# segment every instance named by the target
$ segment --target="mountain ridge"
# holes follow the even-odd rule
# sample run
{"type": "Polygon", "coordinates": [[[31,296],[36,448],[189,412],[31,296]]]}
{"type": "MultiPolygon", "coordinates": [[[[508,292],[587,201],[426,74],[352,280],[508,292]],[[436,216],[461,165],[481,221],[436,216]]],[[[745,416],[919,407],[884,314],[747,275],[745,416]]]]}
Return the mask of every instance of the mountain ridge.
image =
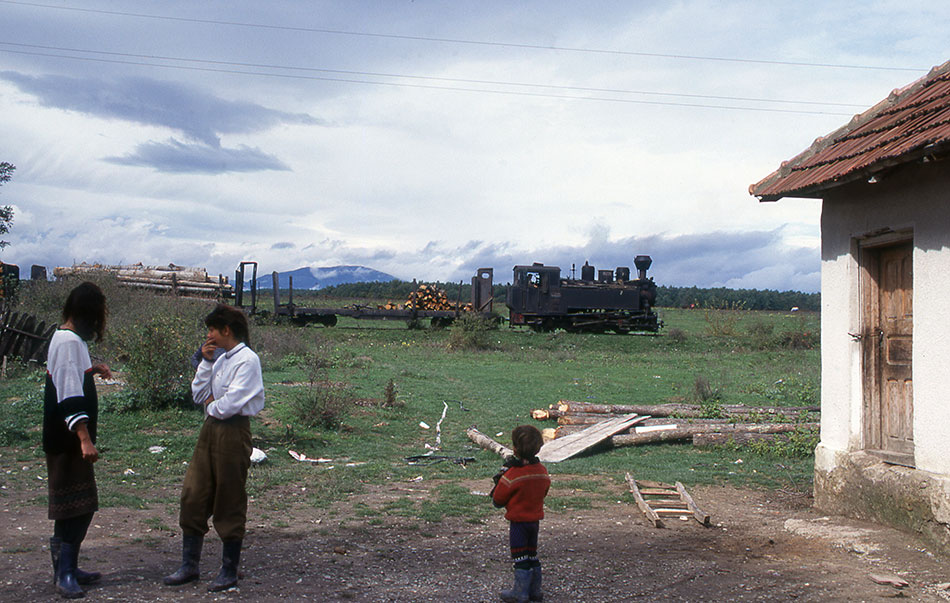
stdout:
{"type": "MultiPolygon", "coordinates": [[[[357,265],[342,265],[327,267],[302,267],[294,270],[278,272],[278,288],[289,288],[290,277],[293,277],[293,287],[297,290],[316,290],[326,287],[343,284],[362,282],[386,282],[398,279],[394,276],[368,267],[357,265]]],[[[257,277],[257,286],[258,290],[273,289],[273,275],[266,275],[257,277]]],[[[249,280],[244,286],[245,290],[250,288],[249,280]]]]}

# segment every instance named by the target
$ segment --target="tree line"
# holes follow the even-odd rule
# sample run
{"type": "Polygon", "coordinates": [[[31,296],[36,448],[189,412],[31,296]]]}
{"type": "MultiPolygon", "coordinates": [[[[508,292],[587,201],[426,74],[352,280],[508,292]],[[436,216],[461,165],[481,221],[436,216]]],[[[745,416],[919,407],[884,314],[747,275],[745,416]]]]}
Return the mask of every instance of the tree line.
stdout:
{"type": "MultiPolygon", "coordinates": [[[[689,307],[740,308],[755,310],[787,311],[794,307],[804,310],[820,311],[820,294],[791,291],[715,288],[657,286],[657,307],[689,307]]],[[[423,283],[414,281],[393,280],[386,282],[366,282],[341,284],[321,289],[313,293],[322,297],[403,301],[423,283]]],[[[424,283],[444,290],[450,301],[460,300],[463,304],[471,300],[471,285],[466,283],[445,283],[437,281],[424,283]]],[[[496,309],[504,307],[507,285],[495,284],[493,290],[496,309]]],[[[299,295],[295,290],[295,297],[299,295]]]]}

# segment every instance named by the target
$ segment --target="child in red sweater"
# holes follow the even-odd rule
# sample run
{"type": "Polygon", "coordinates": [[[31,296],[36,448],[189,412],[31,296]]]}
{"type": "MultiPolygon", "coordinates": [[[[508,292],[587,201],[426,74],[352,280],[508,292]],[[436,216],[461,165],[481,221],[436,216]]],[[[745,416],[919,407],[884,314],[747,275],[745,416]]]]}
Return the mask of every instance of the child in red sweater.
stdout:
{"type": "Polygon", "coordinates": [[[541,432],[531,425],[522,425],[512,430],[512,442],[516,456],[506,459],[505,468],[494,477],[495,485],[491,494],[494,506],[506,508],[505,518],[510,521],[509,540],[514,565],[515,583],[512,589],[501,592],[501,598],[508,603],[523,603],[527,601],[542,601],[541,580],[541,566],[537,556],[537,545],[540,519],[544,518],[543,501],[550,487],[550,478],[546,469],[538,460],[537,455],[543,443],[541,432]]]}

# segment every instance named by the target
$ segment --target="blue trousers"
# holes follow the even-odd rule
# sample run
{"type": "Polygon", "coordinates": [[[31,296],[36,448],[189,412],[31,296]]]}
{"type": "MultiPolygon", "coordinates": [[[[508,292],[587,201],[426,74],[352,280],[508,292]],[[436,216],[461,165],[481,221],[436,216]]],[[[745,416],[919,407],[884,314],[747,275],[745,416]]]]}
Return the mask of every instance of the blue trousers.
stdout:
{"type": "Polygon", "coordinates": [[[511,521],[509,529],[509,539],[512,558],[515,569],[529,569],[541,565],[537,555],[539,526],[539,522],[517,522],[511,521]]]}

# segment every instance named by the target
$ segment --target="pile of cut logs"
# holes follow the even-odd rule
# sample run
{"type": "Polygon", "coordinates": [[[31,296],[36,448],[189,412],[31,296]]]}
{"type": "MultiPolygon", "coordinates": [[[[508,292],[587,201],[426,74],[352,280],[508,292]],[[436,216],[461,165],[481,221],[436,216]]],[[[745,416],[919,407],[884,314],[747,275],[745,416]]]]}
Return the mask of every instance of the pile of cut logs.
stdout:
{"type": "Polygon", "coordinates": [[[82,277],[98,273],[112,274],[121,285],[156,291],[169,292],[184,296],[193,297],[223,298],[233,296],[233,288],[226,277],[220,275],[215,279],[210,277],[204,268],[183,267],[172,264],[165,266],[146,266],[141,263],[130,265],[120,265],[88,264],[84,262],[70,267],[56,267],[53,272],[55,277],[60,278],[77,276],[82,277]]]}
{"type": "MultiPolygon", "coordinates": [[[[408,309],[443,311],[452,311],[456,309],[456,305],[449,301],[448,297],[444,290],[438,288],[427,284],[421,284],[409,297],[404,307],[408,309]]],[[[468,303],[460,306],[461,311],[471,311],[471,304],[468,303]]]]}
{"type": "Polygon", "coordinates": [[[618,416],[633,413],[651,417],[630,427],[627,432],[611,436],[610,441],[615,446],[637,445],[656,442],[687,441],[699,446],[710,446],[734,443],[740,444],[756,440],[769,440],[786,439],[794,432],[817,430],[819,406],[775,407],[752,407],[741,405],[720,405],[718,418],[707,418],[702,406],[689,404],[631,405],[607,405],[563,400],[546,408],[531,411],[532,418],[539,420],[556,419],[559,427],[541,430],[547,441],[582,430],[590,425],[618,416]]]}

